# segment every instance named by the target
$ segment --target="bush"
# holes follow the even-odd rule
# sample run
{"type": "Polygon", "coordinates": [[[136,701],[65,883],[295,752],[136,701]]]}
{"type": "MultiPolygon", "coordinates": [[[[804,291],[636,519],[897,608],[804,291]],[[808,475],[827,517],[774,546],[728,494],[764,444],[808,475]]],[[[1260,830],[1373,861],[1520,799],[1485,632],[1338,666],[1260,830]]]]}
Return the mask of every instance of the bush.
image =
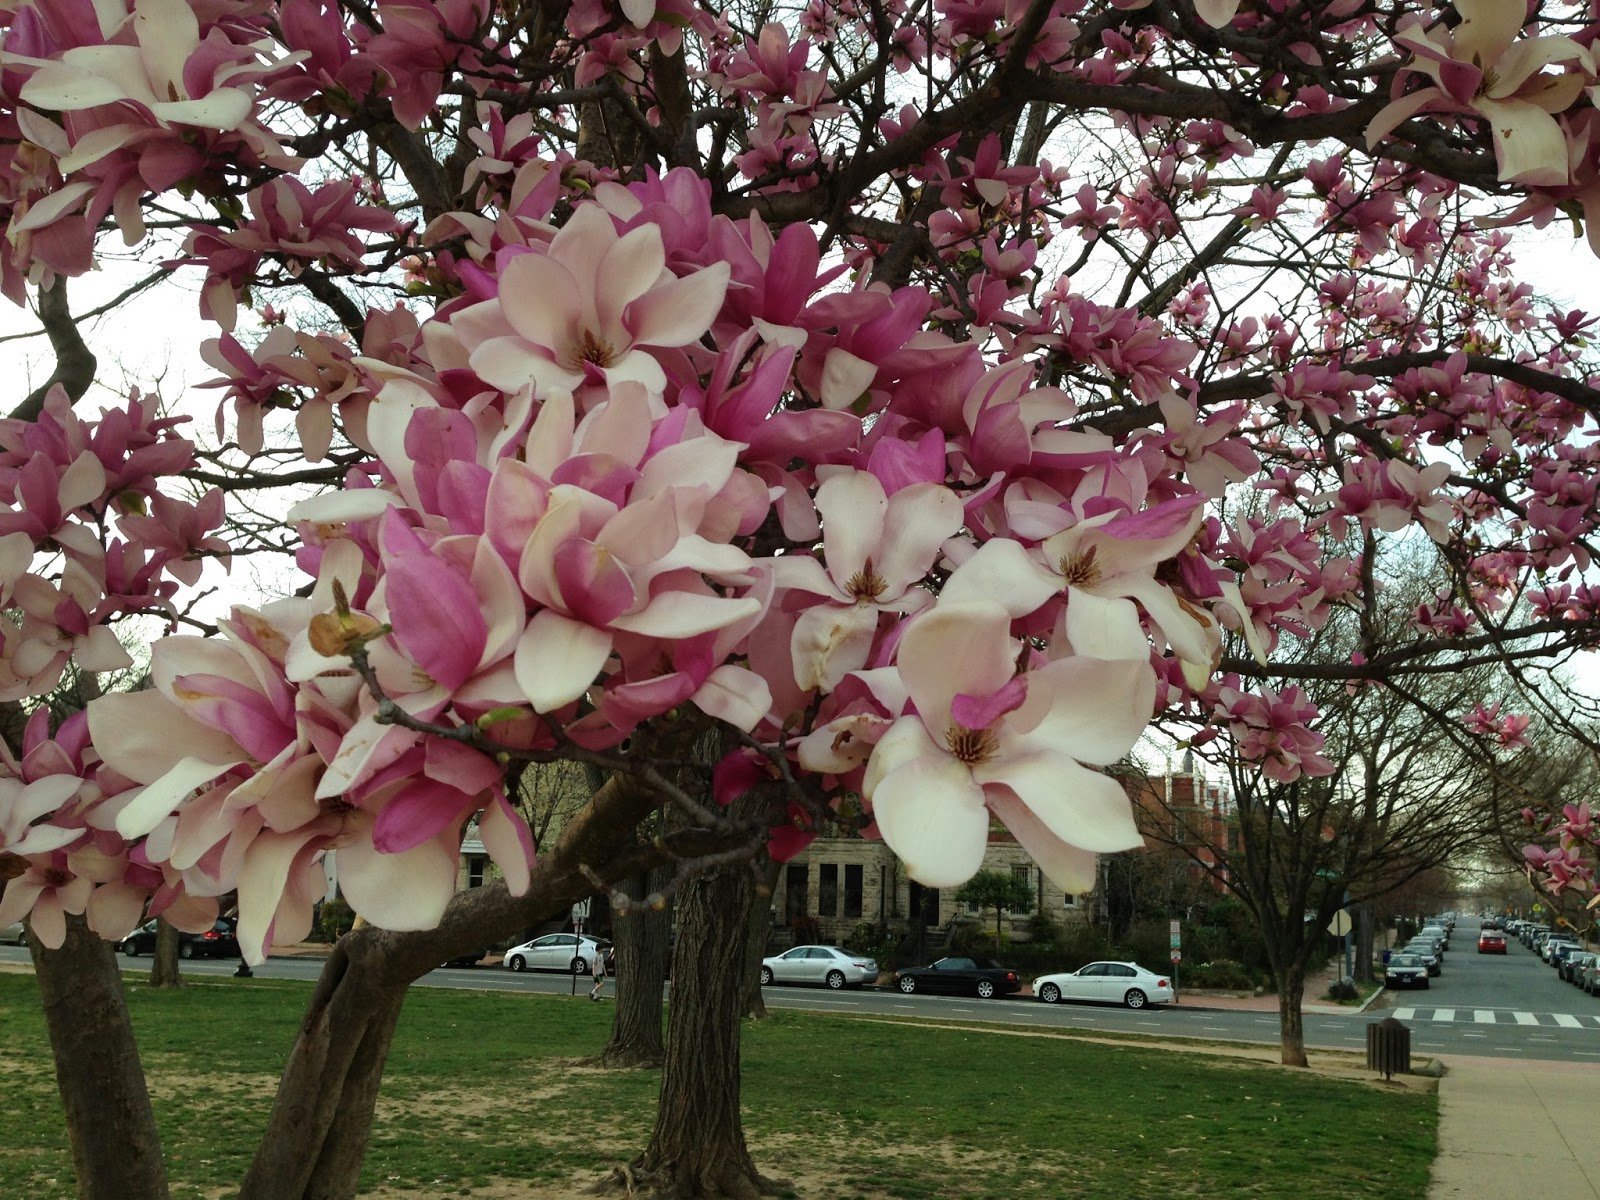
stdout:
{"type": "Polygon", "coordinates": [[[1243,964],[1233,960],[1219,959],[1196,964],[1184,969],[1180,977],[1188,987],[1247,991],[1255,989],[1256,981],[1243,964]]]}
{"type": "Polygon", "coordinates": [[[1417,922],[1407,917],[1398,917],[1395,921],[1395,939],[1396,945],[1405,945],[1415,937],[1418,930],[1417,922]]]}
{"type": "Polygon", "coordinates": [[[816,918],[808,915],[804,915],[794,918],[789,925],[793,933],[795,945],[809,945],[820,944],[822,940],[820,921],[816,918]]]}
{"type": "Polygon", "coordinates": [[[324,901],[321,907],[317,928],[323,940],[330,942],[335,942],[352,928],[355,914],[349,904],[341,896],[324,901]]]}

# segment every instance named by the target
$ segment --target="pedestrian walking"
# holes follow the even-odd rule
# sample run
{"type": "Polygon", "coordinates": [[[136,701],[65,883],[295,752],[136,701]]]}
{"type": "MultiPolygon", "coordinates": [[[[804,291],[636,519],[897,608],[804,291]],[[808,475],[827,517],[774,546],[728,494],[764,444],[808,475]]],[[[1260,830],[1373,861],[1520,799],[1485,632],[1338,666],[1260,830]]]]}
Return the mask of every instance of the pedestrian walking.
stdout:
{"type": "Polygon", "coordinates": [[[606,976],[606,970],[604,960],[604,951],[602,947],[596,945],[591,956],[591,968],[593,984],[590,996],[590,1001],[598,1001],[601,997],[606,976]]]}

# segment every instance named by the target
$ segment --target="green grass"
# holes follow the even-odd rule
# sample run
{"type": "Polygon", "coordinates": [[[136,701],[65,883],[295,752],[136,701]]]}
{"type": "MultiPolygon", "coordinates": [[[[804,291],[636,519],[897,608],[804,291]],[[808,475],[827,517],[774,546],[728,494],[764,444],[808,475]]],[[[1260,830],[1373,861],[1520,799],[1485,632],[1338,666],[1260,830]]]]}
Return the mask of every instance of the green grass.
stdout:
{"type": "MultiPolygon", "coordinates": [[[[780,1012],[746,1029],[743,1090],[747,1136],[759,1167],[770,1176],[792,1178],[801,1196],[909,1200],[1070,1196],[1077,1200],[1126,1200],[1128,1196],[1410,1200],[1425,1193],[1438,1116],[1434,1096],[1174,1051],[780,1012]]],[[[559,1196],[569,1180],[571,1194],[641,1148],[649,1133],[658,1082],[654,1073],[594,1071],[575,1064],[604,1044],[612,1008],[559,997],[417,989],[408,1000],[386,1079],[362,1190],[429,1200],[522,1181],[559,1196]]],[[[307,992],[304,984],[226,980],[160,993],[130,985],[130,1000],[162,1127],[176,1200],[225,1195],[249,1160],[307,992]]],[[[0,1195],[50,1200],[73,1193],[70,1165],[34,981],[24,974],[0,976],[0,1093],[6,1136],[0,1140],[0,1195]]]]}

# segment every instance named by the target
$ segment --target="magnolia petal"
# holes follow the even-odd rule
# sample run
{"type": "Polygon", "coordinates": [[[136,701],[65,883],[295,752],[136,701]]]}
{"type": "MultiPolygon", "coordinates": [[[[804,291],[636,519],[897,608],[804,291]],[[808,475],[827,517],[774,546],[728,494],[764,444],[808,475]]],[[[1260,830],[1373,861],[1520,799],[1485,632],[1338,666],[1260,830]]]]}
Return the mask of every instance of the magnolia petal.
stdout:
{"type": "Polygon", "coordinates": [[[1519,0],[1455,0],[1455,7],[1462,19],[1453,32],[1453,57],[1463,62],[1478,62],[1486,69],[1494,68],[1519,34],[1527,20],[1527,6],[1519,0]]]}
{"type": "Polygon", "coordinates": [[[726,664],[716,669],[689,700],[709,716],[748,733],[770,714],[772,703],[771,691],[765,680],[746,668],[726,664]]]}
{"type": "Polygon", "coordinates": [[[402,853],[384,854],[377,851],[370,842],[359,839],[340,847],[337,854],[340,887],[354,909],[380,928],[397,931],[435,929],[455,892],[458,863],[457,853],[434,840],[402,853]]]}
{"type": "Polygon", "coordinates": [[[986,697],[1004,686],[1015,675],[1016,646],[1009,632],[1010,618],[1005,609],[991,602],[977,602],[947,605],[942,603],[912,620],[900,643],[896,660],[910,696],[925,726],[933,737],[942,739],[951,722],[950,708],[956,694],[986,697]]]}
{"type": "Polygon", "coordinates": [[[988,800],[990,808],[1058,890],[1068,894],[1092,893],[1097,885],[1097,855],[1066,842],[1054,835],[1032,811],[1007,789],[993,789],[988,800]]]}
{"type": "Polygon", "coordinates": [[[578,341],[579,308],[572,302],[579,286],[565,266],[547,255],[531,253],[518,255],[501,272],[499,294],[501,307],[507,321],[520,337],[556,357],[578,341]]]}
{"type": "Polygon", "coordinates": [[[1515,100],[1496,100],[1480,97],[1473,105],[1490,125],[1498,164],[1500,181],[1547,187],[1565,185],[1568,181],[1568,156],[1566,139],[1561,127],[1552,116],[1533,104],[1515,100]]]}
{"type": "Polygon", "coordinates": [[[536,852],[531,831],[525,819],[508,801],[503,792],[497,791],[478,819],[479,836],[490,857],[501,870],[509,893],[514,896],[524,895],[530,884],[532,867],[536,861],[536,852]]]}
{"type": "Polygon", "coordinates": [[[290,523],[309,521],[321,524],[337,524],[370,519],[381,516],[391,508],[401,505],[399,498],[386,490],[375,488],[366,488],[337,491],[305,500],[292,506],[286,517],[290,523]]]}
{"type": "Polygon", "coordinates": [[[612,622],[614,629],[665,639],[687,638],[720,629],[758,613],[762,606],[755,598],[729,598],[700,593],[672,590],[658,595],[640,612],[618,618],[612,622]]]}
{"type": "Polygon", "coordinates": [[[1123,598],[1102,596],[1072,587],[1065,615],[1066,634],[1074,653],[1096,658],[1148,660],[1150,645],[1143,631],[1134,602],[1123,598]]]}
{"type": "Polygon", "coordinates": [[[866,666],[876,634],[878,621],[878,610],[862,605],[816,604],[801,613],[792,631],[790,647],[795,680],[805,690],[819,689],[830,694],[846,675],[866,666]]]}
{"type": "Polygon", "coordinates": [[[1208,632],[1212,625],[1211,618],[1200,612],[1184,607],[1168,588],[1152,579],[1134,581],[1122,590],[1138,601],[1177,656],[1185,661],[1209,663],[1212,653],[1208,632]]]}
{"type": "Polygon", "coordinates": [[[876,782],[871,799],[874,818],[885,843],[905,864],[909,877],[929,887],[954,887],[966,881],[981,867],[987,844],[989,817],[982,790],[965,767],[950,754],[937,751],[908,760],[876,782]]]}
{"type": "Polygon", "coordinates": [[[1156,681],[1147,659],[1104,659],[1081,656],[1056,660],[1030,673],[1028,699],[1002,733],[1006,741],[1025,742],[1029,750],[1044,750],[1064,754],[1079,762],[1105,765],[1115,762],[1131,748],[1149,724],[1153,711],[1156,681]]]}
{"type": "Polygon", "coordinates": [[[185,756],[164,775],[146,786],[138,797],[121,810],[117,818],[117,830],[123,837],[131,839],[146,835],[175,810],[190,793],[236,766],[242,764],[243,760],[219,763],[185,756]]]}
{"type": "Polygon", "coordinates": [[[297,833],[281,834],[263,831],[254,838],[245,852],[238,879],[239,907],[238,941],[245,961],[258,965],[266,959],[267,939],[277,910],[283,898],[294,861],[307,844],[305,835],[297,833]]]}
{"type": "Polygon", "coordinates": [[[972,768],[973,777],[984,785],[1002,785],[1012,791],[1055,837],[1086,850],[1110,853],[1135,848],[1144,844],[1133,819],[1131,803],[1120,785],[1110,778],[1084,768],[1064,754],[1044,749],[1021,754],[1001,754],[972,768]]]}
{"type": "Polygon", "coordinates": [[[106,764],[136,783],[154,783],[188,755],[188,759],[232,766],[245,757],[233,739],[190,718],[155,691],[111,694],[90,701],[89,722],[92,740],[106,764]]]}
{"type": "Polygon", "coordinates": [[[821,401],[827,409],[835,411],[845,410],[856,403],[868,390],[876,377],[878,365],[866,361],[835,345],[825,354],[819,390],[821,401]]]}
{"type": "Polygon", "coordinates": [[[730,268],[726,262],[718,262],[691,275],[652,289],[634,301],[627,310],[625,322],[632,332],[635,345],[675,347],[689,345],[706,333],[721,307],[727,290],[730,268]]]}
{"type": "Polygon", "coordinates": [[[140,923],[147,894],[147,890],[123,883],[106,883],[97,887],[91,897],[86,910],[88,925],[93,932],[108,941],[118,941],[127,936],[140,923]]]}
{"type": "Polygon", "coordinates": [[[1043,569],[1018,542],[1007,539],[990,539],[951,574],[940,593],[940,605],[978,601],[998,603],[1014,618],[1031,614],[1058,594],[1061,587],[1061,579],[1043,569]]]}
{"type": "Polygon", "coordinates": [[[1197,15],[1213,28],[1220,28],[1231,24],[1239,9],[1239,0],[1194,0],[1194,7],[1197,15]]]}
{"type": "Polygon", "coordinates": [[[882,523],[882,533],[874,563],[877,573],[887,584],[884,596],[897,597],[923,579],[934,562],[943,543],[959,531],[964,521],[964,512],[959,498],[947,488],[936,484],[918,483],[900,489],[889,498],[882,523]]]}
{"type": "Polygon", "coordinates": [[[872,474],[862,471],[845,471],[830,477],[817,489],[816,506],[821,518],[828,574],[842,591],[849,595],[851,581],[864,578],[867,561],[878,553],[884,536],[884,518],[889,506],[882,485],[872,474]]]}
{"type": "Polygon", "coordinates": [[[534,616],[518,641],[514,657],[516,676],[519,685],[537,713],[546,713],[558,709],[582,696],[603,668],[612,650],[612,634],[571,619],[551,610],[544,610],[534,616]]]}

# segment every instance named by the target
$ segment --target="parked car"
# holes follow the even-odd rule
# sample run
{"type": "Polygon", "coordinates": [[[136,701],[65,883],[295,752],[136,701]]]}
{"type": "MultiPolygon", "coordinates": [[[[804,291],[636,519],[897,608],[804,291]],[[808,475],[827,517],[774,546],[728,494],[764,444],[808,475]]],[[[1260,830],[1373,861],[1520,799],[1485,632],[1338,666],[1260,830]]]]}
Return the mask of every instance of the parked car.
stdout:
{"type": "Polygon", "coordinates": [[[460,956],[450,959],[441,964],[444,968],[469,968],[476,967],[488,953],[484,950],[468,951],[460,956]]]}
{"type": "Polygon", "coordinates": [[[869,956],[851,954],[837,947],[820,945],[806,945],[792,948],[780,955],[764,958],[760,970],[760,981],[763,986],[775,983],[815,984],[837,989],[848,986],[857,987],[876,981],[878,974],[877,962],[869,956]]]}
{"type": "Polygon", "coordinates": [[[1575,984],[1579,984],[1581,980],[1582,970],[1595,960],[1596,955],[1592,952],[1578,951],[1566,955],[1558,967],[1558,973],[1563,981],[1575,984]]]}
{"type": "Polygon", "coordinates": [[[1074,972],[1049,974],[1033,980],[1032,990],[1041,1002],[1052,1004],[1062,1000],[1087,1001],[1122,1004],[1138,1010],[1149,1004],[1165,1004],[1174,1002],[1173,988],[1167,977],[1147,970],[1131,962],[1092,962],[1074,972]]]}
{"type": "Polygon", "coordinates": [[[0,942],[21,946],[26,944],[24,922],[18,921],[0,928],[0,942]]]}
{"type": "Polygon", "coordinates": [[[909,994],[920,991],[965,994],[973,994],[981,998],[1020,992],[1021,980],[1017,972],[1003,967],[992,959],[975,959],[963,957],[945,957],[928,966],[903,969],[896,974],[896,985],[902,993],[909,994]]]}
{"type": "Polygon", "coordinates": [[[1477,945],[1478,954],[1493,953],[1503,955],[1507,953],[1507,943],[1504,935],[1497,931],[1486,931],[1480,933],[1477,945]]]}
{"type": "Polygon", "coordinates": [[[1385,967],[1385,986],[1389,988],[1411,987],[1430,988],[1430,970],[1420,956],[1403,952],[1392,955],[1385,967]]]}
{"type": "Polygon", "coordinates": [[[550,970],[567,972],[580,975],[590,973],[593,957],[597,954],[604,955],[605,947],[599,939],[567,933],[556,933],[541,936],[507,950],[503,960],[506,967],[515,973],[530,970],[550,970]]]}
{"type": "Polygon", "coordinates": [[[1592,962],[1582,969],[1579,985],[1583,990],[1591,995],[1600,996],[1600,954],[1597,954],[1592,962]]]}
{"type": "MultiPolygon", "coordinates": [[[[178,955],[183,959],[207,957],[222,958],[239,957],[240,949],[232,922],[226,919],[217,919],[209,930],[197,934],[179,930],[178,955]]],[[[157,937],[158,921],[151,920],[127,936],[119,945],[123,954],[130,957],[154,953],[157,937]]]]}
{"type": "Polygon", "coordinates": [[[1577,940],[1569,935],[1561,934],[1554,934],[1546,939],[1540,955],[1547,964],[1554,967],[1558,966],[1562,958],[1568,953],[1576,951],[1579,947],[1577,940]]]}
{"type": "Polygon", "coordinates": [[[1434,947],[1432,943],[1422,942],[1412,942],[1402,949],[1401,953],[1413,955],[1422,960],[1430,976],[1439,976],[1442,972],[1442,956],[1434,947]]]}

